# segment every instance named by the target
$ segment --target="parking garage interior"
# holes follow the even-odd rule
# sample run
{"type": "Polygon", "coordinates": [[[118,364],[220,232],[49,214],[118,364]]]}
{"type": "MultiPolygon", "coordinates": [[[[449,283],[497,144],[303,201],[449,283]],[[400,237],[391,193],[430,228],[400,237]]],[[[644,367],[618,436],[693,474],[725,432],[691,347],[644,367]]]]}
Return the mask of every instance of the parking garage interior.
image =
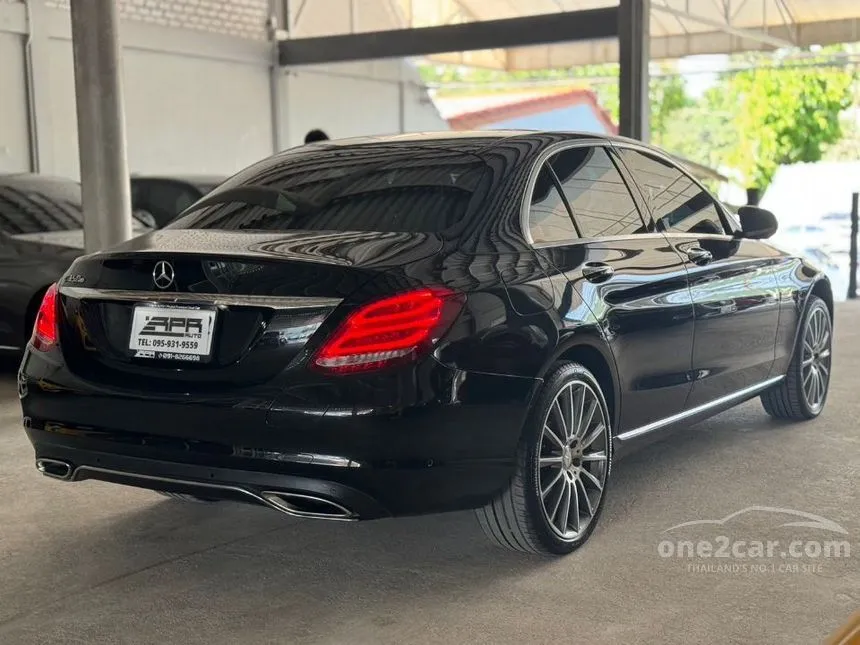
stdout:
{"type": "MultiPolygon", "coordinates": [[[[809,425],[795,426],[770,420],[753,400],[620,461],[597,539],[567,559],[551,560],[500,551],[476,539],[471,512],[354,524],[296,520],[243,504],[183,505],[142,490],[85,482],[61,487],[37,474],[22,425],[16,385],[17,357],[5,356],[0,374],[0,643],[287,643],[584,642],[597,643],[824,643],[860,606],[860,567],[855,556],[759,570],[738,561],[667,556],[659,548],[670,528],[691,520],[727,518],[746,509],[797,509],[836,521],[853,546],[859,533],[855,388],[860,307],[851,300],[836,306],[836,361],[828,411],[809,425]]],[[[257,160],[302,144],[308,131],[320,128],[333,138],[448,130],[414,61],[513,70],[619,63],[620,135],[649,141],[649,64],[686,56],[766,51],[860,41],[860,5],[850,0],[492,0],[121,0],[115,4],[83,0],[0,0],[0,174],[35,173],[82,181],[86,251],[98,251],[133,235],[130,176],[229,176],[257,160]]],[[[774,514],[753,512],[741,529],[753,537],[774,535],[774,514]]],[[[797,534],[815,537],[808,525],[797,534]]]]}

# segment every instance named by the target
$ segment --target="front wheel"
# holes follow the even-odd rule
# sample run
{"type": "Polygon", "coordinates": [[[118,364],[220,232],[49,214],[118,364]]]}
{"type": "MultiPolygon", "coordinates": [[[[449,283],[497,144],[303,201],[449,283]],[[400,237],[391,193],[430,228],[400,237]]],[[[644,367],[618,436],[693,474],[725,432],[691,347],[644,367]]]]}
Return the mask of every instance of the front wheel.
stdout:
{"type": "Polygon", "coordinates": [[[793,357],[785,377],[782,381],[762,394],[761,399],[765,411],[774,418],[800,420],[816,418],[823,409],[827,399],[832,365],[832,321],[829,310],[823,300],[812,294],[803,317],[793,357]]]}
{"type": "Polygon", "coordinates": [[[527,422],[518,450],[516,471],[507,489],[498,497],[475,513],[485,533],[497,545],[520,551],[545,554],[566,554],[581,546],[594,530],[602,508],[611,469],[612,447],[609,412],[599,383],[585,367],[576,363],[564,362],[557,365],[549,375],[527,422]]]}

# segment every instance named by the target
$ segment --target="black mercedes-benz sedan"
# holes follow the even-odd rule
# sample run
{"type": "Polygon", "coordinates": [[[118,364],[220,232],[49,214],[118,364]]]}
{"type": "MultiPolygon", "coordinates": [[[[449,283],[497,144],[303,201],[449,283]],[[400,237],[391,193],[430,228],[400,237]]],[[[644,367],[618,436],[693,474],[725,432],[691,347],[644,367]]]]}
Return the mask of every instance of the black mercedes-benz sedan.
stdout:
{"type": "Polygon", "coordinates": [[[832,294],[828,281],[816,268],[762,241],[777,229],[772,213],[747,206],[735,218],[674,160],[658,150],[629,140],[571,133],[479,132],[366,138],[300,146],[259,162],[224,182],[164,229],[76,261],[44,297],[18,378],[25,425],[41,473],[67,482],[91,479],[144,487],[195,500],[247,500],[298,517],[355,520],[473,508],[489,538],[515,550],[560,554],[572,551],[590,537],[604,504],[615,460],[630,449],[758,395],[771,416],[798,420],[815,418],[825,406],[831,367],[832,294]]]}

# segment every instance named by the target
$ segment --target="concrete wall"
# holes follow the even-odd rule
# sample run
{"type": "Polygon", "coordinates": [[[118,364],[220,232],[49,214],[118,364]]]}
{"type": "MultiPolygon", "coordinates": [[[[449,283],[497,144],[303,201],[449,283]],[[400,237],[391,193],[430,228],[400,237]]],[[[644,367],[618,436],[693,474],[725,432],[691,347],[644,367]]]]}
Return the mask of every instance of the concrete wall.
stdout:
{"type": "Polygon", "coordinates": [[[27,110],[27,88],[25,80],[24,49],[24,40],[21,34],[0,32],[0,172],[13,172],[27,170],[30,164],[27,110]]]}
{"type": "Polygon", "coordinates": [[[421,87],[417,72],[407,63],[396,60],[294,68],[285,71],[281,86],[282,98],[287,107],[282,129],[292,144],[300,143],[311,128],[322,128],[333,138],[415,131],[448,130],[447,122],[441,118],[425,90],[421,87]]]}
{"type": "MultiPolygon", "coordinates": [[[[129,161],[132,173],[231,173],[281,148],[300,144],[309,128],[323,128],[334,137],[421,130],[448,129],[422,87],[415,71],[407,62],[396,60],[279,70],[272,76],[272,45],[267,39],[268,0],[119,0],[129,161]]],[[[0,173],[37,169],[43,173],[72,177],[79,176],[71,35],[66,0],[30,0],[29,4],[12,0],[0,1],[0,173]]],[[[301,23],[311,27],[321,5],[309,2],[301,23]]]]}

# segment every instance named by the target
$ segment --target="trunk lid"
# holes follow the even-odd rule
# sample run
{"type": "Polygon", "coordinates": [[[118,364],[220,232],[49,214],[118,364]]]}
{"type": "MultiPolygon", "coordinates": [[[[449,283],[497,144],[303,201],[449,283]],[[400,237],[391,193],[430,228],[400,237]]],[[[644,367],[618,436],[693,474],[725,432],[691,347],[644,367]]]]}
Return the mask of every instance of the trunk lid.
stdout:
{"type": "Polygon", "coordinates": [[[370,279],[392,267],[423,259],[437,252],[443,246],[438,236],[423,233],[302,231],[262,233],[175,229],[158,231],[129,241],[109,251],[79,258],[63,277],[60,288],[61,315],[60,342],[70,369],[84,378],[113,387],[168,392],[210,391],[254,385],[268,381],[302,359],[306,344],[340,304],[370,279]],[[172,353],[186,350],[173,344],[196,335],[196,329],[186,329],[185,324],[198,314],[211,324],[211,345],[206,356],[172,353]],[[132,338],[151,325],[144,320],[156,321],[151,342],[165,343],[156,352],[142,351],[132,338]],[[156,287],[155,277],[165,278],[156,287]]]}

